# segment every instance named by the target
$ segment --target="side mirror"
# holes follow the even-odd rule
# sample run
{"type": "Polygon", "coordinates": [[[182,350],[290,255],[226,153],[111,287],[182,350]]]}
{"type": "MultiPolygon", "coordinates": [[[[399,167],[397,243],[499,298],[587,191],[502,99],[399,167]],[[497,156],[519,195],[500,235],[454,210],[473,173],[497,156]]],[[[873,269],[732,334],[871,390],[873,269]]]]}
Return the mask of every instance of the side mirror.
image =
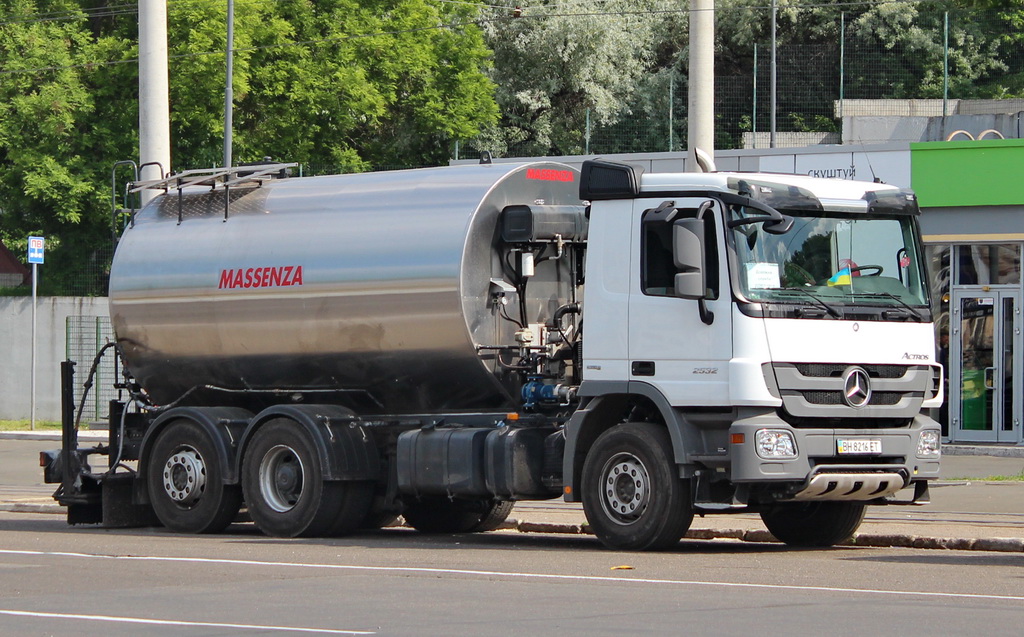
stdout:
{"type": "Polygon", "coordinates": [[[675,222],[673,228],[673,251],[675,266],[679,271],[675,276],[674,284],[676,295],[681,298],[688,299],[704,299],[707,293],[704,242],[704,221],[700,219],[682,219],[675,222]]]}

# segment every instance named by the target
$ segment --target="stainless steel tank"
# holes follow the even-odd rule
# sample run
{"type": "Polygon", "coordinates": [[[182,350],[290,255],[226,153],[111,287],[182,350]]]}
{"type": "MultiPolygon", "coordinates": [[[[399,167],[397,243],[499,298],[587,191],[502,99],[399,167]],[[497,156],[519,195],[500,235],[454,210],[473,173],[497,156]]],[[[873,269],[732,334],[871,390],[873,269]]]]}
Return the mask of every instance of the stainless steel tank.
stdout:
{"type": "MultiPolygon", "coordinates": [[[[325,400],[349,405],[361,413],[411,413],[510,408],[516,404],[516,386],[502,371],[493,352],[479,347],[511,343],[515,326],[501,317],[491,292],[508,271],[499,249],[499,213],[509,205],[578,205],[578,174],[568,166],[549,162],[467,165],[417,170],[272,180],[257,188],[233,189],[226,220],[224,191],[195,187],[157,197],[141,211],[118,245],[110,275],[110,314],[129,369],[155,403],[212,404],[325,400]]],[[[572,295],[574,283],[558,265],[530,280],[529,320],[541,319],[572,295]]]]}

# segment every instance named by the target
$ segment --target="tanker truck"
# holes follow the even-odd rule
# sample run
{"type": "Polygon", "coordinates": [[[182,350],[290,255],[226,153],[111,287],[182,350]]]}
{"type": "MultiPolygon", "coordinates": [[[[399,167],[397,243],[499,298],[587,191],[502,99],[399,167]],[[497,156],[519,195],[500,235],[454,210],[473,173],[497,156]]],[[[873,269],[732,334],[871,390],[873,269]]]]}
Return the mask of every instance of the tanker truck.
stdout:
{"type": "Polygon", "coordinates": [[[122,373],[109,412],[109,441],[94,448],[79,449],[73,401],[74,363],[64,363],[64,447],[40,459],[71,523],[156,524],[184,533],[217,533],[245,514],[268,536],[334,536],[382,526],[399,517],[421,532],[462,533],[495,530],[518,500],[580,501],[592,532],[607,547],[626,550],[666,549],[681,540],[696,515],[758,512],[770,533],[791,546],[829,546],[854,534],[868,505],[926,503],[929,482],[939,476],[940,427],[922,411],[942,404],[942,370],[934,355],[932,318],[914,194],[894,186],[779,174],[713,173],[644,174],[629,165],[591,159],[580,170],[555,162],[495,163],[337,176],[289,177],[287,164],[182,173],[134,186],[162,191],[126,222],[110,271],[109,306],[122,373]],[[92,470],[91,457],[106,455],[108,469],[92,470]]]}

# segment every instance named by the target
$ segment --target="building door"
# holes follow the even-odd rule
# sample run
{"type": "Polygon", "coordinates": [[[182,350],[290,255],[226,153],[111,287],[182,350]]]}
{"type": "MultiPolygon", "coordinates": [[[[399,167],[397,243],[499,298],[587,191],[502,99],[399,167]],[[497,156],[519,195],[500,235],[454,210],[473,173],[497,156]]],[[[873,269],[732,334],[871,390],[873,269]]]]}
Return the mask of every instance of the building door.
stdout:
{"type": "Polygon", "coordinates": [[[950,371],[949,395],[950,437],[954,442],[990,442],[1021,443],[1021,400],[1019,388],[1021,364],[1017,349],[1021,339],[1020,294],[1018,290],[994,290],[979,287],[953,290],[949,359],[953,362],[950,371]]]}

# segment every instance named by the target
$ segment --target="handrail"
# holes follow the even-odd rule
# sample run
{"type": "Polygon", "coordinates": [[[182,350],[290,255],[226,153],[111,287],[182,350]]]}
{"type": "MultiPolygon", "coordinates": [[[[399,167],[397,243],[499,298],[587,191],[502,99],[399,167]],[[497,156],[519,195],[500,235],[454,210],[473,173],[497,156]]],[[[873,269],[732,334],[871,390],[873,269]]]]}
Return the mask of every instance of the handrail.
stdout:
{"type": "Polygon", "coordinates": [[[130,185],[129,192],[134,193],[149,189],[158,189],[167,192],[173,187],[178,191],[178,226],[183,222],[183,193],[185,188],[200,186],[208,186],[212,192],[220,188],[224,188],[224,222],[228,219],[230,197],[229,188],[236,186],[260,187],[266,180],[287,177],[289,169],[297,167],[299,163],[268,163],[254,165],[225,168],[193,169],[171,174],[155,180],[136,181],[130,185]]]}

